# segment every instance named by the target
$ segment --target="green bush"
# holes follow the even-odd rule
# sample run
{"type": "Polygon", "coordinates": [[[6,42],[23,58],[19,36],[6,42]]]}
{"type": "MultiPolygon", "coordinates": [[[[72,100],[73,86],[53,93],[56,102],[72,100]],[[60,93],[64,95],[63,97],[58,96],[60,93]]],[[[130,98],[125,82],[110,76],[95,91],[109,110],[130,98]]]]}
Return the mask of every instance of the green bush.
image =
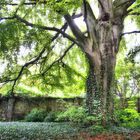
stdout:
{"type": "Polygon", "coordinates": [[[71,107],[67,110],[64,112],[60,113],[57,117],[56,121],[63,121],[61,122],[65,121],[63,122],[68,121],[79,123],[82,122],[83,118],[87,117],[86,116],[86,113],[84,109],[81,107],[71,106],[73,107],[71,107]]]}
{"type": "Polygon", "coordinates": [[[123,127],[135,130],[140,130],[140,121],[136,121],[138,122],[131,122],[123,123],[122,126],[123,127]]]}
{"type": "Polygon", "coordinates": [[[57,118],[57,116],[61,113],[59,112],[51,112],[45,117],[44,122],[55,122],[57,118]]]}
{"type": "Polygon", "coordinates": [[[118,111],[116,112],[117,116],[118,119],[120,123],[127,123],[140,121],[140,116],[138,112],[137,114],[137,111],[133,109],[123,109],[125,110],[118,111]]]}
{"type": "Polygon", "coordinates": [[[99,119],[99,117],[91,116],[86,113],[86,109],[85,109],[82,107],[72,106],[64,112],[61,112],[57,117],[56,121],[63,122],[69,121],[75,123],[85,125],[91,125],[96,123],[99,119]]]}
{"type": "Polygon", "coordinates": [[[31,110],[31,112],[25,116],[25,121],[30,122],[43,122],[45,117],[47,114],[45,110],[34,108],[35,109],[31,110]]]}
{"type": "Polygon", "coordinates": [[[99,116],[91,116],[87,115],[84,119],[83,117],[83,124],[85,125],[89,125],[98,124],[99,121],[100,123],[101,119],[99,116]]]}
{"type": "Polygon", "coordinates": [[[90,131],[92,135],[100,134],[106,131],[107,131],[103,126],[99,125],[94,125],[90,127],[89,126],[89,131],[90,131]]]}

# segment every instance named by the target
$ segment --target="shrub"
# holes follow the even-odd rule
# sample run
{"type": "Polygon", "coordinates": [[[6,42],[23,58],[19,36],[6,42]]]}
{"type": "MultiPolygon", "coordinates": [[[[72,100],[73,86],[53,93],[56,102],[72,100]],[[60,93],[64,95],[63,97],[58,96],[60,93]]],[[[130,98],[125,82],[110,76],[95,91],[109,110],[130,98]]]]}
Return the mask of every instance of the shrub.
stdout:
{"type": "Polygon", "coordinates": [[[98,124],[99,121],[100,123],[101,119],[99,116],[91,116],[87,115],[84,119],[83,117],[83,124],[85,125],[89,125],[98,124]]]}
{"type": "Polygon", "coordinates": [[[99,122],[99,117],[91,116],[86,113],[86,109],[82,108],[84,107],[70,106],[72,107],[68,107],[70,108],[64,112],[60,113],[57,117],[56,121],[64,122],[68,121],[79,124],[86,125],[90,125],[95,124],[98,120],[99,122]]]}
{"type": "Polygon", "coordinates": [[[94,125],[90,127],[89,126],[89,131],[90,131],[92,135],[94,135],[105,132],[106,131],[107,131],[103,126],[99,125],[94,125]]]}
{"type": "Polygon", "coordinates": [[[134,130],[140,130],[140,121],[136,121],[138,122],[130,122],[124,123],[123,122],[122,127],[128,128],[134,130]]]}
{"type": "Polygon", "coordinates": [[[60,113],[61,112],[51,112],[45,117],[44,122],[55,122],[57,117],[60,113]]]}
{"type": "Polygon", "coordinates": [[[85,118],[86,114],[85,110],[81,107],[71,106],[73,107],[71,107],[67,110],[66,111],[61,113],[58,115],[56,120],[59,121],[69,121],[78,123],[82,122],[83,118],[85,118]]]}
{"type": "Polygon", "coordinates": [[[30,122],[43,122],[46,115],[47,114],[45,110],[34,108],[35,109],[31,110],[31,112],[25,116],[25,121],[30,122]]]}
{"type": "Polygon", "coordinates": [[[140,120],[140,117],[136,110],[132,109],[123,109],[125,110],[117,111],[117,117],[120,123],[127,123],[132,122],[136,122],[140,120]]]}

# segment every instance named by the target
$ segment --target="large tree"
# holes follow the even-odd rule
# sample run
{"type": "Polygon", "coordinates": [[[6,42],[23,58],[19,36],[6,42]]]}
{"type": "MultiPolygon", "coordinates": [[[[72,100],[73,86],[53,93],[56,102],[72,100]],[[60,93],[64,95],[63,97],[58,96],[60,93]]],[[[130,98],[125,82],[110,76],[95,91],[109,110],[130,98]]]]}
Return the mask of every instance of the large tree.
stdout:
{"type": "MultiPolygon", "coordinates": [[[[110,116],[112,119],[113,105],[113,98],[114,76],[116,61],[116,56],[119,50],[119,46],[122,36],[130,33],[123,33],[124,23],[124,18],[134,11],[132,10],[138,7],[136,6],[128,9],[132,4],[136,3],[136,0],[93,0],[89,1],[85,0],[81,1],[69,0],[37,0],[39,1],[31,0],[22,0],[16,4],[14,0],[2,0],[0,6],[1,4],[1,8],[0,19],[1,23],[8,23],[0,27],[4,29],[1,41],[1,47],[3,47],[10,44],[13,48],[18,49],[22,44],[23,46],[27,44],[20,41],[23,37],[28,41],[28,45],[30,44],[38,46],[37,44],[43,42],[45,47],[38,50],[41,50],[38,54],[34,55],[30,61],[25,63],[16,74],[16,77],[4,78],[1,80],[3,83],[12,82],[13,84],[11,89],[11,93],[14,93],[14,88],[24,72],[29,67],[34,64],[38,64],[40,61],[44,66],[47,59],[48,52],[53,49],[55,45],[51,46],[53,42],[59,42],[60,36],[65,38],[61,41],[63,42],[66,38],[72,43],[57,60],[50,64],[50,66],[42,70],[41,75],[44,76],[52,66],[59,62],[61,62],[63,66],[65,65],[62,60],[67,53],[74,45],[79,47],[81,51],[85,54],[89,68],[86,84],[86,105],[89,114],[100,114],[102,119],[102,124],[105,125],[110,116]],[[4,36],[4,32],[9,29],[7,27],[11,20],[13,25],[12,32],[9,36],[14,39],[10,42],[6,42],[8,36],[4,36]],[[82,16],[83,17],[86,29],[84,31],[81,27],[75,23],[74,19],[82,16]],[[98,12],[93,9],[92,5],[98,5],[99,14],[95,16],[95,12],[98,12]],[[36,32],[44,33],[41,37],[39,34],[37,40],[33,37],[36,32]],[[67,31],[68,26],[71,30],[73,34],[67,31]],[[64,22],[63,26],[60,29],[59,27],[64,22]],[[54,36],[51,32],[57,32],[54,36]],[[81,14],[77,14],[78,11],[81,11],[81,14]],[[47,41],[44,44],[45,36],[47,41]],[[21,33],[17,35],[17,30],[21,33]]],[[[136,33],[140,31],[134,32],[136,33]]]]}

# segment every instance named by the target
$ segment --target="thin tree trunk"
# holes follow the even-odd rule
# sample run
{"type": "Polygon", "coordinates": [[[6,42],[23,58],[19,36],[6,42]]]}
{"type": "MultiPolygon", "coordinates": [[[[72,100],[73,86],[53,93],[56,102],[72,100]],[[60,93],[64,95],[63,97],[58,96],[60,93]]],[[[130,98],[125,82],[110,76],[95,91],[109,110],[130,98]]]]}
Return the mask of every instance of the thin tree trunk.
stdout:
{"type": "Polygon", "coordinates": [[[137,110],[139,114],[140,112],[140,96],[137,100],[137,110]]]}

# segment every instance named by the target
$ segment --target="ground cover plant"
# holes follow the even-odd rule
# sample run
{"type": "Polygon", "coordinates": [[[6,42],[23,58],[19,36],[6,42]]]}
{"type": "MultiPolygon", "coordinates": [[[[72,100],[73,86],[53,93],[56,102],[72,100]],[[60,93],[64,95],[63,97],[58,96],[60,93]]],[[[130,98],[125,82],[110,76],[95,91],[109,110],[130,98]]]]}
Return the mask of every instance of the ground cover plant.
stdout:
{"type": "MultiPolygon", "coordinates": [[[[130,35],[136,33],[140,33],[139,31],[127,32],[123,26],[126,26],[125,22],[129,16],[133,19],[137,29],[139,29],[139,14],[134,14],[139,12],[139,0],[89,0],[91,1],[84,0],[74,1],[76,0],[71,0],[54,1],[56,0],[40,1],[20,0],[19,2],[12,0],[13,1],[2,0],[0,4],[1,5],[0,24],[1,33],[0,34],[0,54],[1,64],[3,67],[0,78],[2,88],[1,91],[6,94],[8,94],[12,97],[14,97],[16,92],[18,93],[31,91],[37,94],[45,94],[46,90],[50,93],[56,91],[61,94],[66,95],[65,93],[76,93],[78,94],[86,92],[86,107],[89,114],[101,114],[101,123],[105,126],[109,120],[109,116],[113,115],[113,102],[116,89],[115,71],[117,58],[121,49],[126,47],[129,45],[136,46],[134,50],[129,48],[128,56],[133,64],[131,66],[129,63],[125,69],[131,69],[128,73],[123,74],[123,80],[119,73],[117,82],[120,83],[127,84],[126,79],[128,76],[124,75],[129,73],[129,76],[133,78],[135,86],[139,85],[138,76],[134,75],[139,71],[132,69],[137,66],[134,59],[139,52],[139,46],[138,42],[128,43],[126,35],[130,35]],[[79,19],[79,22],[75,23],[75,19],[79,19]]],[[[118,91],[123,104],[123,100],[126,96],[126,92],[131,94],[127,87],[125,93],[120,92],[120,87],[118,83],[118,91]]],[[[9,119],[11,118],[13,107],[11,103],[9,106],[9,119]]],[[[134,94],[139,92],[139,88],[133,89],[134,86],[129,89],[132,89],[134,94]]],[[[130,86],[131,84],[131,79],[128,79],[130,86]]]]}
{"type": "Polygon", "coordinates": [[[74,135],[78,132],[78,129],[77,129],[66,123],[33,123],[9,122],[5,123],[0,123],[0,140],[22,140],[20,139],[29,140],[41,140],[58,139],[56,140],[63,139],[68,139],[74,135]]]}
{"type": "Polygon", "coordinates": [[[112,140],[121,139],[121,140],[132,139],[139,140],[140,136],[139,131],[137,131],[137,132],[132,129],[128,129],[121,127],[120,128],[116,127],[112,127],[109,129],[104,129],[103,127],[99,126],[95,126],[84,128],[82,128],[78,126],[73,125],[70,123],[41,123],[37,122],[35,123],[17,122],[7,122],[5,123],[0,123],[0,140],[23,140],[21,139],[28,140],[62,140],[60,139],[67,140],[83,140],[87,139],[96,140],[97,138],[101,140],[107,140],[112,138],[112,140]]]}

